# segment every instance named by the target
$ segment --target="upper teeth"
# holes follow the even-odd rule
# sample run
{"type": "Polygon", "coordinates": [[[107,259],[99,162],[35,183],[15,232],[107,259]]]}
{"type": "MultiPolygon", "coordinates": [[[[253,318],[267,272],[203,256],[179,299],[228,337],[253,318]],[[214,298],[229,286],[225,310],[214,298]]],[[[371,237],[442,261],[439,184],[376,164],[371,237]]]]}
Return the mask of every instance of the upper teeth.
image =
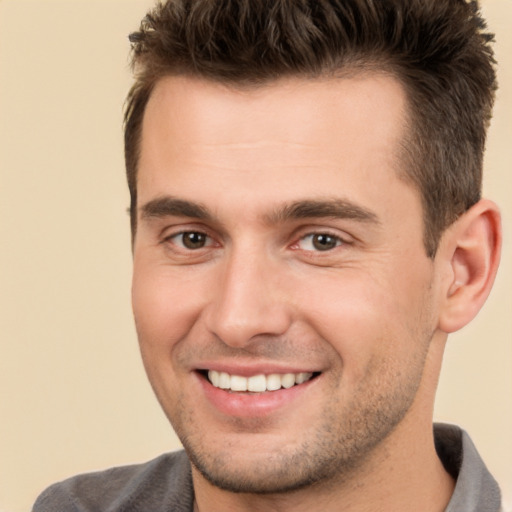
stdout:
{"type": "Polygon", "coordinates": [[[235,375],[231,375],[225,372],[220,372],[213,370],[208,370],[208,377],[213,386],[223,389],[234,391],[246,391],[257,392],[274,391],[283,388],[290,388],[296,384],[301,384],[308,380],[312,377],[312,373],[298,373],[272,374],[266,375],[262,374],[246,377],[235,375]]]}

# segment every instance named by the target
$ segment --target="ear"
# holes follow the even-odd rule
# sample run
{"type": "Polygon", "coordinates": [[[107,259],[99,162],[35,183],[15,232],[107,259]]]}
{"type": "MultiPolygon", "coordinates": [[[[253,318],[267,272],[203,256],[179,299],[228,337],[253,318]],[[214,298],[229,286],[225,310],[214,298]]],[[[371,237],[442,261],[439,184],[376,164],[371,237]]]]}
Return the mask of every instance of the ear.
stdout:
{"type": "Polygon", "coordinates": [[[497,272],[500,257],[502,237],[501,228],[501,218],[497,206],[489,200],[481,200],[465,213],[451,226],[446,231],[441,240],[439,253],[440,263],[444,268],[443,277],[439,328],[446,333],[457,331],[471,321],[482,307],[490,292],[497,272]]]}

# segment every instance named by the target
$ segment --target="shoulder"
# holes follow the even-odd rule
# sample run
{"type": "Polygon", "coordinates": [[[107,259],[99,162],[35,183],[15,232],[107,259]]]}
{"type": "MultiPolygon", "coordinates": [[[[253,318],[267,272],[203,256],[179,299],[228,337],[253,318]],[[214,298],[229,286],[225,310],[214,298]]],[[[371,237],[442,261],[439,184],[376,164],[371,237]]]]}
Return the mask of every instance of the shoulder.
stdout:
{"type": "Polygon", "coordinates": [[[184,452],[180,451],[162,455],[146,463],[112,468],[105,471],[95,472],[76,476],[51,486],[41,494],[34,505],[33,512],[61,512],[124,511],[171,510],[187,512],[192,510],[193,496],[190,464],[184,452]]]}

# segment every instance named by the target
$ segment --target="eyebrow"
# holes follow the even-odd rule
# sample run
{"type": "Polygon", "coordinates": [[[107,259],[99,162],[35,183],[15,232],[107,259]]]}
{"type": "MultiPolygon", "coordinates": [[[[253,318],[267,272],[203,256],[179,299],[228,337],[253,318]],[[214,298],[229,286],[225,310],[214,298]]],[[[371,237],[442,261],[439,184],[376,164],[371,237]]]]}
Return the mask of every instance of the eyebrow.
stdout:
{"type": "Polygon", "coordinates": [[[350,201],[337,198],[332,199],[318,200],[300,200],[284,205],[266,217],[267,222],[271,224],[293,220],[312,218],[322,218],[349,219],[371,224],[380,224],[378,216],[372,211],[350,201]]]}
{"type": "Polygon", "coordinates": [[[203,220],[212,220],[212,216],[206,208],[200,204],[189,201],[176,198],[169,196],[165,196],[149,201],[140,208],[142,219],[157,218],[161,218],[169,216],[188,217],[203,220]]]}
{"type": "MultiPolygon", "coordinates": [[[[378,216],[372,211],[345,199],[334,198],[322,200],[300,200],[285,204],[269,214],[264,216],[264,221],[271,225],[294,220],[313,218],[324,218],[349,219],[376,225],[380,224],[378,216]]],[[[149,201],[140,208],[142,219],[161,218],[169,216],[186,217],[201,220],[213,221],[214,217],[205,206],[194,202],[169,196],[165,196],[149,201]]]]}

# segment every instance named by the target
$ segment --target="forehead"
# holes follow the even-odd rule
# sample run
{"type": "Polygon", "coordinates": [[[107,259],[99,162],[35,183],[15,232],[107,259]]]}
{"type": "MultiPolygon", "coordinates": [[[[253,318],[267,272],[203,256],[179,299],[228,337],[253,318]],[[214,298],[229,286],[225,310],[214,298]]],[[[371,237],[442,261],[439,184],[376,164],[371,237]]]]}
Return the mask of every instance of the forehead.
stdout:
{"type": "Polygon", "coordinates": [[[391,134],[390,127],[403,125],[406,110],[404,90],[398,80],[382,72],[369,72],[343,78],[285,78],[257,87],[238,87],[186,76],[166,77],[157,82],[147,105],[143,123],[143,133],[154,126],[155,117],[159,124],[164,118],[169,124],[173,123],[176,143],[182,142],[184,137],[192,135],[197,142],[216,143],[226,142],[226,135],[247,142],[263,134],[257,130],[264,127],[266,134],[265,138],[280,141],[287,137],[298,142],[308,142],[327,135],[330,130],[334,137],[351,138],[358,134],[358,129],[363,125],[368,137],[391,134]],[[344,119],[350,119],[350,124],[346,123],[344,119]]]}
{"type": "Polygon", "coordinates": [[[333,194],[333,190],[353,196],[371,190],[378,195],[398,181],[399,150],[404,131],[406,112],[405,95],[398,81],[383,74],[374,73],[347,78],[305,80],[296,78],[277,81],[257,88],[237,89],[220,84],[187,77],[168,77],[158,81],[147,106],[143,122],[138,182],[139,204],[152,200],[159,194],[194,196],[198,201],[226,197],[226,188],[236,193],[244,192],[246,201],[255,204],[262,201],[294,201],[298,195],[314,197],[333,194]]]}

